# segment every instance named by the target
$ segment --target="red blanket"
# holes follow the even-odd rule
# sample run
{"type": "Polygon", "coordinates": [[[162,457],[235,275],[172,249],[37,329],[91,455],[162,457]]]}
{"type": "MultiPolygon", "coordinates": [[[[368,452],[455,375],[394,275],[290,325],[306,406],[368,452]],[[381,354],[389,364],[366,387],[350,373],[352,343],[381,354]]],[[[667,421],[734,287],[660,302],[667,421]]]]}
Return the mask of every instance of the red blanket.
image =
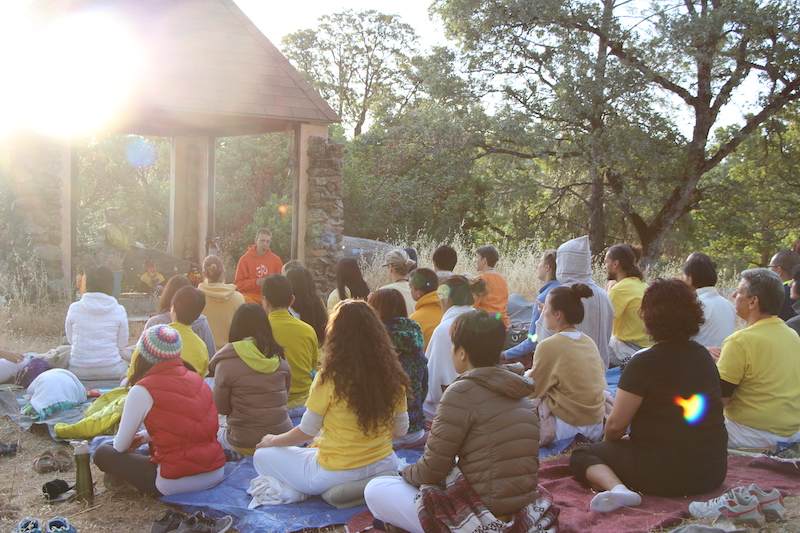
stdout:
{"type": "MultiPolygon", "coordinates": [[[[800,477],[787,475],[767,469],[747,466],[754,460],[750,457],[728,456],[728,473],[723,485],[712,493],[685,498],[668,498],[644,495],[641,507],[623,509],[607,514],[589,512],[588,507],[594,493],[573,479],[568,468],[568,457],[541,463],[538,483],[548,489],[553,496],[555,505],[559,510],[558,524],[560,532],[565,533],[645,533],[655,528],[675,526],[688,516],[688,504],[695,500],[706,500],[717,496],[733,487],[755,483],[764,488],[777,488],[785,495],[800,495],[800,477]]],[[[352,532],[368,531],[372,524],[372,517],[368,511],[355,516],[348,524],[348,530],[352,532]]]]}

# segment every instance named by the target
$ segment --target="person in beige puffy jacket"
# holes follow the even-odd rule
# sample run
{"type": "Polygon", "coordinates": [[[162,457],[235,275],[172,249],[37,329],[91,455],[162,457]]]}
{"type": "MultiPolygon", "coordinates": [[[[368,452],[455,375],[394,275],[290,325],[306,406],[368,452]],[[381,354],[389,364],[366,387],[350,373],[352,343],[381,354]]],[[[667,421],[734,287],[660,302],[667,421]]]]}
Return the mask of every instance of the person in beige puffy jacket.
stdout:
{"type": "Polygon", "coordinates": [[[498,365],[505,338],[505,329],[502,322],[482,311],[470,311],[458,317],[452,326],[453,362],[460,375],[445,391],[438,408],[422,459],[401,471],[402,478],[382,477],[370,481],[365,490],[365,498],[370,511],[378,519],[411,532],[423,532],[415,501],[419,486],[425,484],[442,484],[456,465],[488,509],[497,517],[510,516],[537,498],[539,431],[538,417],[529,398],[534,389],[530,381],[498,365]]]}

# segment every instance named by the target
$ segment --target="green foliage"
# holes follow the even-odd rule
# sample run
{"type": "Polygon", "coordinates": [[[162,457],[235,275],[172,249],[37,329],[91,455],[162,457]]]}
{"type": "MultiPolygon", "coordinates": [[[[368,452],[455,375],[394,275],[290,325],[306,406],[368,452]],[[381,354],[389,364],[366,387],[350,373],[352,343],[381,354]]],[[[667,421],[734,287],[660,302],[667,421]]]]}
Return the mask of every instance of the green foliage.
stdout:
{"type": "Polygon", "coordinates": [[[272,233],[272,240],[271,249],[281,257],[285,259],[291,257],[292,214],[290,198],[269,194],[264,204],[256,209],[252,216],[252,220],[244,229],[239,239],[229,251],[234,258],[239,257],[254,240],[257,230],[261,228],[269,228],[272,233]]]}

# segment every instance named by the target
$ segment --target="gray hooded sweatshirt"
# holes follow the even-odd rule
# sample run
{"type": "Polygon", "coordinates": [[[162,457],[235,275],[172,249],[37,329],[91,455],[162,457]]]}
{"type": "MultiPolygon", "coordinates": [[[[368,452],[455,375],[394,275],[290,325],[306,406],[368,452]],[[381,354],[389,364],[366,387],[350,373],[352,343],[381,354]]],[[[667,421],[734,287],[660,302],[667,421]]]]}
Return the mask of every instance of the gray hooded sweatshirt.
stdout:
{"type": "MultiPolygon", "coordinates": [[[[582,236],[563,243],[557,250],[556,265],[556,277],[562,286],[570,286],[576,283],[582,283],[588,285],[592,290],[595,296],[582,300],[585,314],[584,319],[581,323],[576,325],[576,329],[588,335],[596,344],[605,368],[608,368],[609,358],[609,341],[611,334],[614,314],[612,305],[606,291],[595,283],[592,278],[591,255],[588,236],[582,236]]],[[[554,334],[546,328],[542,316],[537,323],[537,336],[540,341],[554,334]]]]}

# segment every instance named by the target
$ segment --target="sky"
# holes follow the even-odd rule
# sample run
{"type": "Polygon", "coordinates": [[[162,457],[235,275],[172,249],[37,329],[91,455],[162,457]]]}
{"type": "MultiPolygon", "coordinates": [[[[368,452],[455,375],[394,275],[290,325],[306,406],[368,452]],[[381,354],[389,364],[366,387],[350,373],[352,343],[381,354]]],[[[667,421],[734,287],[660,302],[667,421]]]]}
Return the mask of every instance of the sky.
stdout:
{"type": "MultiPolygon", "coordinates": [[[[326,0],[303,0],[301,10],[292,4],[283,4],[266,0],[234,0],[240,7],[272,42],[279,47],[283,36],[298,30],[314,27],[320,16],[348,9],[356,10],[371,9],[385,13],[398,15],[402,21],[411,25],[417,33],[423,48],[451,44],[445,36],[442,22],[438,18],[430,19],[429,10],[432,0],[351,0],[333,2],[326,0]]],[[[743,112],[752,111],[754,106],[745,104],[754,100],[753,94],[760,88],[752,76],[734,92],[731,102],[723,108],[716,126],[720,127],[743,122],[743,112]]],[[[691,136],[692,126],[691,117],[686,109],[685,117],[676,121],[683,134],[691,136]]],[[[638,3],[647,3],[642,0],[634,0],[638,3]]]]}

